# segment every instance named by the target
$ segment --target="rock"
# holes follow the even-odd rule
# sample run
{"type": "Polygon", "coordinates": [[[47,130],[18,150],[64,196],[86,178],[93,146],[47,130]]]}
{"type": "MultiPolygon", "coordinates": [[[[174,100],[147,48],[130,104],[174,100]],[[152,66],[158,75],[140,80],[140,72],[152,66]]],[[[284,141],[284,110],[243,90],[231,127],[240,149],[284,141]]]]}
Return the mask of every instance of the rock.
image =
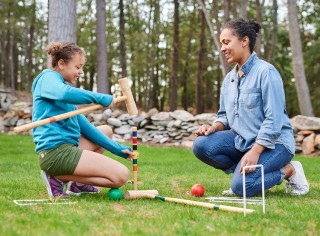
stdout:
{"type": "Polygon", "coordinates": [[[143,127],[149,123],[149,120],[146,119],[144,120],[140,123],[140,127],[143,127]]]}
{"type": "Polygon", "coordinates": [[[316,117],[309,117],[305,116],[300,115],[293,117],[290,121],[294,129],[305,130],[320,130],[320,118],[316,117]]]}
{"type": "Polygon", "coordinates": [[[120,127],[115,129],[114,132],[117,134],[126,134],[131,132],[131,126],[129,125],[124,125],[120,127]]]}
{"type": "Polygon", "coordinates": [[[298,132],[298,135],[308,136],[313,133],[314,133],[314,131],[308,130],[302,130],[298,132]]]}
{"type": "Polygon", "coordinates": [[[148,125],[144,127],[147,129],[152,130],[158,130],[159,128],[159,127],[152,125],[148,125]]]}
{"type": "Polygon", "coordinates": [[[160,141],[161,145],[162,144],[166,142],[171,138],[168,137],[163,137],[160,141]]]}
{"type": "Polygon", "coordinates": [[[320,134],[318,134],[317,136],[316,134],[315,141],[315,147],[319,149],[320,149],[320,134]]]}
{"type": "Polygon", "coordinates": [[[118,109],[114,111],[112,111],[112,117],[116,118],[123,114],[124,113],[120,110],[118,109]]]}
{"type": "Polygon", "coordinates": [[[109,119],[112,115],[112,110],[110,109],[106,109],[102,114],[102,116],[104,120],[108,120],[108,117],[109,119]]]}
{"type": "Polygon", "coordinates": [[[107,123],[115,127],[120,127],[122,124],[120,120],[116,118],[110,117],[112,118],[107,119],[107,123]]]}
{"type": "Polygon", "coordinates": [[[196,132],[194,131],[198,130],[199,127],[198,126],[194,126],[187,129],[188,132],[196,132]]]}
{"type": "Polygon", "coordinates": [[[152,116],[151,115],[151,120],[154,121],[170,121],[173,119],[170,117],[170,113],[168,112],[161,112],[156,114],[152,116]]]}
{"type": "Polygon", "coordinates": [[[10,110],[10,105],[12,104],[12,100],[10,96],[8,95],[4,95],[0,97],[1,98],[0,102],[0,106],[1,110],[8,111],[10,110]]]}
{"type": "Polygon", "coordinates": [[[189,148],[192,148],[193,144],[193,141],[182,141],[181,144],[181,146],[189,148]]]}
{"type": "Polygon", "coordinates": [[[147,113],[147,117],[144,118],[147,118],[151,117],[159,113],[159,111],[155,108],[150,109],[147,113]]]}
{"type": "Polygon", "coordinates": [[[303,141],[304,137],[305,136],[298,134],[300,135],[296,135],[295,137],[295,140],[297,143],[301,143],[303,141]]]}
{"type": "Polygon", "coordinates": [[[179,128],[180,126],[181,128],[182,120],[177,119],[177,120],[173,122],[173,127],[179,128]]]}
{"type": "Polygon", "coordinates": [[[169,113],[171,117],[172,117],[176,120],[187,121],[192,121],[194,120],[194,116],[190,113],[184,110],[174,110],[176,111],[172,112],[169,113]]]}
{"type": "Polygon", "coordinates": [[[29,108],[30,104],[26,102],[15,102],[15,103],[10,105],[10,110],[15,111],[24,111],[28,106],[29,108]]]}
{"type": "Polygon", "coordinates": [[[19,119],[16,124],[16,126],[20,126],[26,124],[25,121],[25,119],[19,119]]]}
{"type": "Polygon", "coordinates": [[[315,142],[315,135],[313,132],[312,134],[308,136],[303,140],[302,145],[302,150],[304,155],[309,155],[313,152],[315,151],[315,146],[314,148],[315,142]]]}
{"type": "Polygon", "coordinates": [[[130,118],[129,114],[123,114],[118,117],[116,118],[122,121],[128,121],[131,117],[130,118]]]}

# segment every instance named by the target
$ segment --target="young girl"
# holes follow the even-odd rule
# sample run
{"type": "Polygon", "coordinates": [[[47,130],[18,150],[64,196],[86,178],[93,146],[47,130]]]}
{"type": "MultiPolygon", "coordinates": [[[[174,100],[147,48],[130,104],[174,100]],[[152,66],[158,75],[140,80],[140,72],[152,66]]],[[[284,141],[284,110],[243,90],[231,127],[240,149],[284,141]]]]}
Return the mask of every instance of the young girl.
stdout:
{"type": "MultiPolygon", "coordinates": [[[[80,195],[82,193],[96,193],[100,190],[94,186],[113,188],[117,188],[126,183],[129,175],[129,170],[122,164],[114,160],[103,155],[104,148],[115,154],[131,161],[133,153],[130,148],[121,144],[117,143],[112,140],[112,129],[106,125],[94,127],[83,114],[42,126],[33,129],[33,138],[36,145],[36,151],[38,154],[40,167],[42,171],[41,175],[46,186],[50,197],[54,197],[59,196],[65,198],[72,194],[80,195]],[[67,192],[64,191],[64,185],[70,181],[72,181],[67,192]]],[[[76,104],[89,104],[93,103],[100,104],[107,107],[112,105],[113,100],[111,95],[96,93],[84,90],[70,86],[69,84],[74,84],[83,72],[83,67],[85,63],[85,54],[83,50],[74,43],[66,42],[53,42],[48,45],[46,51],[50,56],[52,68],[43,70],[35,79],[32,86],[33,100],[33,116],[32,121],[37,121],[60,114],[72,111],[77,109],[76,104]]]]}
{"type": "MultiPolygon", "coordinates": [[[[222,85],[218,117],[212,125],[202,125],[195,134],[199,137],[194,141],[193,151],[197,158],[207,164],[228,174],[233,173],[231,184],[231,189],[223,192],[243,196],[242,170],[244,166],[262,164],[265,172],[265,188],[268,189],[282,183],[284,179],[288,180],[287,187],[287,193],[298,195],[308,194],[309,188],[301,163],[297,161],[291,161],[295,152],[295,143],[292,128],[285,107],[285,97],[282,80],[277,70],[271,64],[259,59],[253,50],[260,27],[257,23],[238,19],[227,23],[222,31],[220,36],[221,50],[229,63],[236,63],[235,67],[227,75],[222,85]]],[[[246,170],[246,193],[248,197],[261,193],[261,168],[251,168],[246,170]]]]}

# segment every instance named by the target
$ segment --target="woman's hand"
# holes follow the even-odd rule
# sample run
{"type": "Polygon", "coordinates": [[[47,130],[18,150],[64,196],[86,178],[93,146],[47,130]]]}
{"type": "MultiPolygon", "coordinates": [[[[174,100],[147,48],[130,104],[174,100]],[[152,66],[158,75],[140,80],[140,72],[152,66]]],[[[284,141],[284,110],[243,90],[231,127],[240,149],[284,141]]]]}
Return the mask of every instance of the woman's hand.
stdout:
{"type": "MultiPolygon", "coordinates": [[[[240,172],[242,175],[243,171],[243,167],[253,165],[257,165],[259,158],[262,152],[264,151],[265,147],[262,146],[258,144],[255,144],[243,157],[241,161],[240,172]]],[[[246,172],[244,173],[248,174],[254,172],[256,168],[254,167],[252,168],[246,168],[246,172]]]]}
{"type": "Polygon", "coordinates": [[[201,126],[200,126],[198,130],[195,132],[195,136],[201,136],[205,135],[206,136],[216,131],[216,129],[215,124],[211,125],[206,124],[201,126]]]}
{"type": "Polygon", "coordinates": [[[122,150],[122,152],[128,154],[128,158],[127,156],[126,160],[131,161],[133,160],[134,152],[127,149],[123,149],[125,150],[122,150]]]}

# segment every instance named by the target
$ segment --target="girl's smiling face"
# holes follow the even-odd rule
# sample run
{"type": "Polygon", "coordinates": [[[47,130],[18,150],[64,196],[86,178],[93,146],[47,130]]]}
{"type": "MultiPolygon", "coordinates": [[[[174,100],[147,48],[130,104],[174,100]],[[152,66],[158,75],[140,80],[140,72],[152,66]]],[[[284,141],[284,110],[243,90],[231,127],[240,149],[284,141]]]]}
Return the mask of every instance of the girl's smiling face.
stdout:
{"type": "Polygon", "coordinates": [[[85,56],[82,54],[76,53],[78,54],[73,55],[71,60],[66,63],[65,61],[61,60],[59,60],[58,64],[59,70],[60,68],[59,72],[61,75],[65,80],[66,81],[72,84],[74,84],[81,75],[82,73],[83,75],[83,67],[85,63],[85,56]]]}

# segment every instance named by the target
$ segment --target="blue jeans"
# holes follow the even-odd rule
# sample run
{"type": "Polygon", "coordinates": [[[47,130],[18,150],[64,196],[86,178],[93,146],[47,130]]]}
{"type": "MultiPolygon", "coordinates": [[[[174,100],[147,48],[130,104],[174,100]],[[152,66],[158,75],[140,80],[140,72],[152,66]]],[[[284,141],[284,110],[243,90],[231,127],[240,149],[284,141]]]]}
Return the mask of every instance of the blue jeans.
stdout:
{"type": "MultiPolygon", "coordinates": [[[[234,140],[236,133],[231,130],[225,130],[212,133],[207,136],[199,136],[195,141],[193,145],[193,152],[198,159],[215,168],[223,171],[227,174],[234,173],[231,182],[231,188],[234,193],[240,196],[243,196],[243,180],[239,170],[240,168],[242,158],[246,152],[241,152],[235,148],[235,144],[234,140]]],[[[274,149],[266,149],[260,156],[257,164],[262,164],[264,167],[265,189],[268,189],[278,184],[281,184],[284,179],[285,174],[283,168],[286,165],[292,160],[293,156],[282,144],[276,144],[274,149]]],[[[253,173],[246,174],[246,196],[250,197],[255,195],[261,193],[261,168],[257,168],[253,173]]]]}

